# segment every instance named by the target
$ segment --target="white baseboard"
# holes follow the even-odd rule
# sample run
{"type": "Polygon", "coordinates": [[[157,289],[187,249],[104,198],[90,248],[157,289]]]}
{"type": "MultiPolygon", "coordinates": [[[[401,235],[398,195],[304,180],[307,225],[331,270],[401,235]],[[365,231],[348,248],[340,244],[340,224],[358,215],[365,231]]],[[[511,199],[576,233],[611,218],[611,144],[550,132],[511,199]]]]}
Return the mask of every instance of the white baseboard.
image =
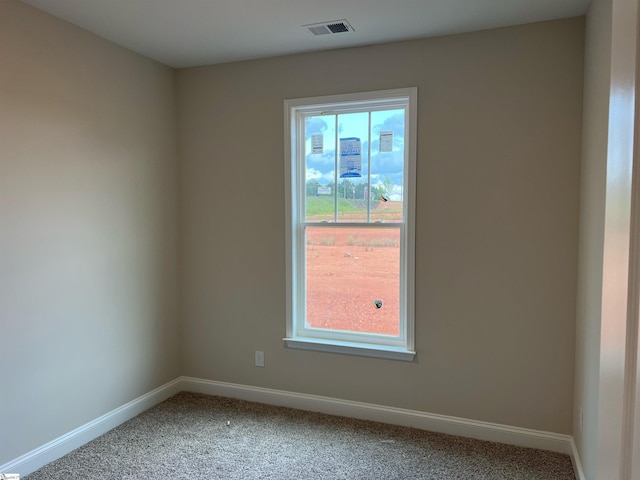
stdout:
{"type": "Polygon", "coordinates": [[[496,442],[563,453],[571,456],[577,480],[585,480],[576,446],[571,436],[449,416],[314,395],[186,377],[179,377],[172,381],[20,457],[0,466],[0,473],[18,473],[24,476],[83,445],[157,404],[181,391],[186,391],[239,399],[267,404],[410,427],[431,431],[496,442]]]}
{"type": "Polygon", "coordinates": [[[572,455],[573,451],[572,444],[573,440],[571,436],[455,417],[365,403],[343,400],[327,397],[290,392],[187,377],[182,377],[182,389],[186,391],[215,395],[281,406],[397,425],[477,439],[546,450],[572,455]]]}
{"type": "Polygon", "coordinates": [[[585,474],[582,468],[580,457],[574,440],[572,436],[571,441],[571,454],[570,454],[576,478],[576,480],[586,480],[585,474]]]}
{"type": "Polygon", "coordinates": [[[19,473],[22,477],[33,472],[50,462],[55,460],[87,443],[146,410],[183,390],[180,377],[111,411],[94,420],[63,435],[5,464],[0,466],[0,473],[19,473]]]}

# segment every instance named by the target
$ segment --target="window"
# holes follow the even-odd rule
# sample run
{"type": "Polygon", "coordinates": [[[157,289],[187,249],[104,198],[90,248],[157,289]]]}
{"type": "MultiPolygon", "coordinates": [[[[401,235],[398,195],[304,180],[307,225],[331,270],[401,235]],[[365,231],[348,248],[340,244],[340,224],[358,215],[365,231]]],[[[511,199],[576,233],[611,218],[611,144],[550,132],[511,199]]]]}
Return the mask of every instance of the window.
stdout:
{"type": "Polygon", "coordinates": [[[287,331],[285,342],[289,347],[407,360],[414,359],[414,243],[416,120],[417,89],[405,89],[302,99],[285,100],[287,201],[287,331]]]}

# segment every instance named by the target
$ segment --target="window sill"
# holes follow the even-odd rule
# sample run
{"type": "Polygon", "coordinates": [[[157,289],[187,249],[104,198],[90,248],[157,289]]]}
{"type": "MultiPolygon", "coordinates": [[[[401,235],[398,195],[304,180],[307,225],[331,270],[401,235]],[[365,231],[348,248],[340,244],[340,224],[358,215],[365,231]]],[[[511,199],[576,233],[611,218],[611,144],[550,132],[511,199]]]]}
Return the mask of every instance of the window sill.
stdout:
{"type": "Polygon", "coordinates": [[[411,362],[415,359],[416,352],[407,350],[403,348],[372,344],[361,344],[349,342],[333,341],[320,339],[302,338],[284,338],[285,345],[290,348],[326,352],[360,356],[373,357],[411,362]]]}

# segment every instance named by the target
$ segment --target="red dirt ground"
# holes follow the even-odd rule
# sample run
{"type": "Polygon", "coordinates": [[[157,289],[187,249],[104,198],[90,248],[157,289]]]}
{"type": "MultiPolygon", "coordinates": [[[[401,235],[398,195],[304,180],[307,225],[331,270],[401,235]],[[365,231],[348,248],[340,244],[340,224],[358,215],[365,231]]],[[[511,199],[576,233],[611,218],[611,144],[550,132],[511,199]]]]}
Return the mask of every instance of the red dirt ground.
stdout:
{"type": "Polygon", "coordinates": [[[399,335],[399,229],[373,229],[369,230],[337,228],[308,228],[307,233],[307,320],[311,327],[393,335],[399,335]],[[372,303],[376,299],[381,299],[384,305],[379,309],[372,303]]]}

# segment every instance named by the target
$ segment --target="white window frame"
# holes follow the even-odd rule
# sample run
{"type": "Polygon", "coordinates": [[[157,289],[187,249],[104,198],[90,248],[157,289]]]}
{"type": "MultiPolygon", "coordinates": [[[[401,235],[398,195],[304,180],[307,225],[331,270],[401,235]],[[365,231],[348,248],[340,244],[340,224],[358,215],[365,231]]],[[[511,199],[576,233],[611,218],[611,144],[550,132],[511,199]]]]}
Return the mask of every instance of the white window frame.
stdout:
{"type": "Polygon", "coordinates": [[[416,353],[414,347],[415,303],[415,218],[416,178],[417,110],[417,87],[400,89],[285,100],[285,143],[286,269],[286,329],[285,346],[294,348],[409,361],[413,361],[416,353]],[[403,223],[369,223],[323,222],[313,226],[347,227],[351,226],[380,228],[399,227],[401,240],[400,261],[400,333],[398,337],[360,333],[345,333],[321,329],[308,329],[304,327],[305,306],[305,255],[304,226],[308,224],[305,218],[304,204],[305,186],[305,161],[304,140],[299,142],[299,135],[304,135],[304,120],[306,116],[328,113],[332,114],[374,110],[383,106],[400,106],[405,109],[405,159],[403,181],[403,223]]]}

